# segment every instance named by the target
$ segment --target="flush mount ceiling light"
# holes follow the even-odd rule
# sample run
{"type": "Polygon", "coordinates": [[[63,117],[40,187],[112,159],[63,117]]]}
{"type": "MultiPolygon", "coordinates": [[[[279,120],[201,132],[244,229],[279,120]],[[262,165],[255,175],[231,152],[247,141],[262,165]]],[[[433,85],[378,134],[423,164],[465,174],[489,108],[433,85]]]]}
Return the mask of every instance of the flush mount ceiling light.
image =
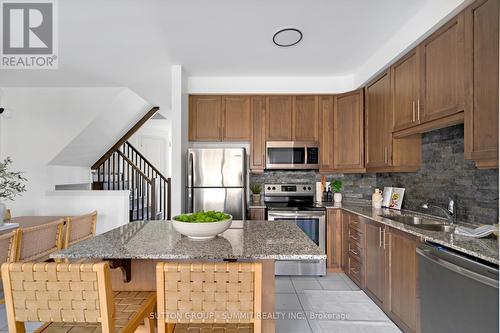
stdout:
{"type": "Polygon", "coordinates": [[[302,39],[303,35],[301,31],[295,28],[285,28],[278,31],[274,34],[273,39],[274,44],[280,47],[288,47],[293,46],[299,43],[302,39]]]}

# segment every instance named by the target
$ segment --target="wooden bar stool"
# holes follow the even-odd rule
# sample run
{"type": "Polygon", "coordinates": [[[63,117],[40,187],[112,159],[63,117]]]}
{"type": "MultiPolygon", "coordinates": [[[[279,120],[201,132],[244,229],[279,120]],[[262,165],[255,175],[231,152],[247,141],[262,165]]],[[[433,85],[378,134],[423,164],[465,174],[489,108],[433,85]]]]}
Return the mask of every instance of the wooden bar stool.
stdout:
{"type": "Polygon", "coordinates": [[[72,217],[68,217],[66,220],[65,232],[64,249],[74,244],[87,239],[94,237],[96,233],[97,211],[92,212],[92,213],[80,216],[72,217]]]}
{"type": "Polygon", "coordinates": [[[60,219],[55,221],[40,225],[26,228],[19,228],[15,261],[44,261],[49,259],[49,254],[63,248],[64,238],[63,231],[64,219],[60,219]]]}
{"type": "MultiPolygon", "coordinates": [[[[14,261],[16,254],[15,250],[16,248],[17,234],[17,230],[15,230],[10,232],[0,235],[0,264],[14,261]]],[[[4,298],[0,299],[0,304],[4,303],[4,298]]],[[[0,291],[3,291],[3,287],[0,283],[0,291]]],[[[1,272],[0,275],[1,278],[1,272]]]]}
{"type": "Polygon", "coordinates": [[[262,263],[230,263],[226,262],[214,263],[189,263],[167,262],[157,264],[156,270],[158,313],[158,333],[217,332],[253,332],[260,333],[262,329],[260,315],[262,308],[262,263]]]}
{"type": "Polygon", "coordinates": [[[154,292],[113,292],[110,277],[110,269],[106,262],[69,264],[65,263],[7,263],[2,265],[2,277],[5,288],[5,296],[9,333],[25,333],[24,321],[35,321],[46,322],[35,332],[57,333],[76,332],[127,333],[133,333],[143,321],[150,333],[154,333],[154,322],[151,316],[155,306],[156,296],[154,292]]]}

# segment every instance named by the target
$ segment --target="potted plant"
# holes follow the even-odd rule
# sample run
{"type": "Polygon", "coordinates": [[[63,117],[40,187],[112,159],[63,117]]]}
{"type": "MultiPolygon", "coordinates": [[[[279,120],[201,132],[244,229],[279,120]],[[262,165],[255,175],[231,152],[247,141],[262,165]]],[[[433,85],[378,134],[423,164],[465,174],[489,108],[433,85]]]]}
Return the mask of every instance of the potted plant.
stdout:
{"type": "Polygon", "coordinates": [[[330,185],[333,193],[334,193],[334,202],[339,203],[342,201],[342,195],[341,191],[343,187],[343,185],[342,181],[337,179],[338,180],[335,180],[331,181],[330,185]]]}
{"type": "Polygon", "coordinates": [[[261,201],[261,192],[262,190],[261,185],[257,184],[252,184],[250,187],[250,189],[252,193],[252,202],[255,204],[259,204],[261,201]]]}
{"type": "Polygon", "coordinates": [[[14,200],[15,197],[26,191],[26,187],[25,183],[27,179],[23,177],[22,172],[18,172],[10,171],[9,167],[12,162],[11,158],[7,157],[3,162],[0,162],[0,223],[3,223],[4,218],[6,210],[5,200],[14,200]]]}

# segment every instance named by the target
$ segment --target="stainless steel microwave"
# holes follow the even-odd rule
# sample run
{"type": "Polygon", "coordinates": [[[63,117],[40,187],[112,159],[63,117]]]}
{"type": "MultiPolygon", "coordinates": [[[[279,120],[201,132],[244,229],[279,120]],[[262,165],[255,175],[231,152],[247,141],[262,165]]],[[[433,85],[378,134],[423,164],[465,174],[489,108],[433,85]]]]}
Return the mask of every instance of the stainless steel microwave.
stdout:
{"type": "Polygon", "coordinates": [[[298,170],[305,169],[319,169],[319,150],[317,142],[279,141],[268,141],[266,144],[266,169],[294,169],[298,170]]]}

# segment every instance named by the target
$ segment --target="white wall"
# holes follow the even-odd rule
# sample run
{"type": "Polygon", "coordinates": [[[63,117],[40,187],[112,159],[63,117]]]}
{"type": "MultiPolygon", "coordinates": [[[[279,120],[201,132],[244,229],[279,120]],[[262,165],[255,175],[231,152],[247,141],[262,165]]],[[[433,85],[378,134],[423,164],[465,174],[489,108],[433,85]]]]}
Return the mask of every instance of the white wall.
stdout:
{"type": "Polygon", "coordinates": [[[14,216],[37,214],[43,203],[46,192],[54,189],[55,184],[86,183],[91,181],[89,165],[80,167],[60,166],[50,166],[49,164],[57,154],[97,117],[106,112],[117,96],[122,92],[123,88],[103,87],[98,88],[3,88],[2,104],[11,111],[13,116],[9,119],[2,119],[0,138],[2,148],[0,158],[12,157],[14,170],[23,171],[28,179],[27,192],[12,202],[7,202],[8,207],[12,209],[14,216]]]}
{"type": "Polygon", "coordinates": [[[172,192],[171,205],[172,203],[172,216],[184,211],[185,184],[186,182],[185,167],[186,153],[188,145],[188,104],[187,81],[186,75],[181,65],[174,65],[172,68],[172,91],[171,128],[171,139],[172,145],[171,164],[170,168],[171,172],[172,182],[171,186],[172,192]]]}
{"type": "Polygon", "coordinates": [[[145,123],[128,141],[141,152],[140,141],[140,136],[148,136],[158,138],[165,140],[165,166],[163,170],[158,166],[155,165],[164,176],[170,177],[171,137],[171,121],[167,119],[151,119],[145,123]]]}
{"type": "Polygon", "coordinates": [[[96,233],[99,234],[123,225],[129,222],[129,191],[47,191],[42,207],[41,205],[35,214],[40,215],[70,216],[87,214],[97,209],[98,215],[96,233]]]}
{"type": "Polygon", "coordinates": [[[340,93],[352,90],[353,86],[353,75],[345,75],[347,76],[325,77],[189,77],[188,82],[188,89],[189,93],[323,93],[327,94],[336,93],[340,93]]]}

